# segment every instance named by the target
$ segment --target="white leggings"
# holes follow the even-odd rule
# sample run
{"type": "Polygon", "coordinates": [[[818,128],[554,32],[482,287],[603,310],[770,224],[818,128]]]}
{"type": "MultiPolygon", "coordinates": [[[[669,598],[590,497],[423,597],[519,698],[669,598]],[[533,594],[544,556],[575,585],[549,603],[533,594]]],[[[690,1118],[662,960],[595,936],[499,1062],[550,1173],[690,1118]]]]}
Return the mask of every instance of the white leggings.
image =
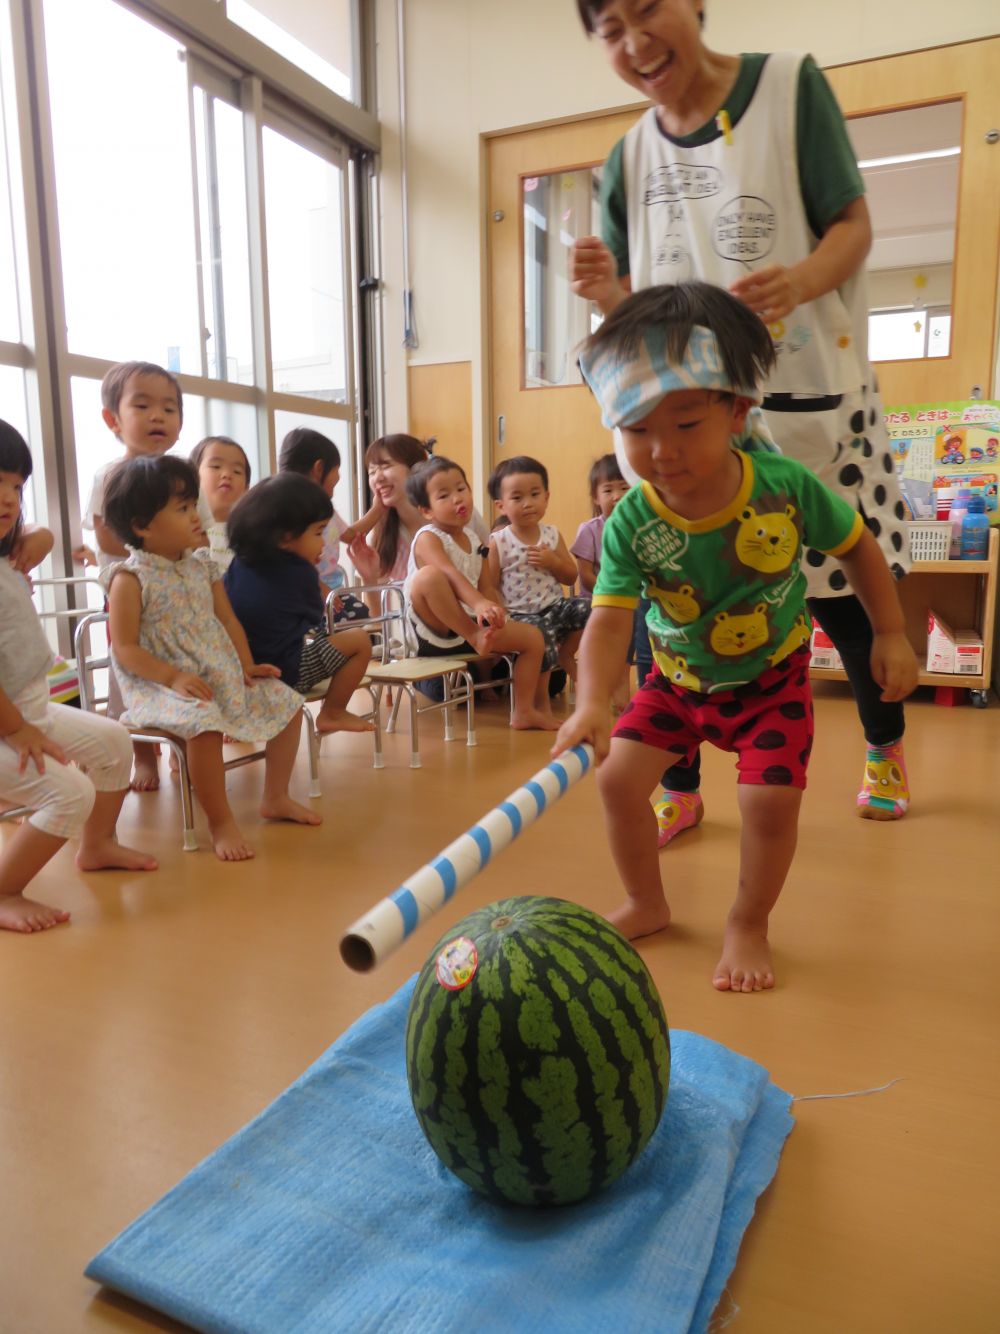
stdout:
{"type": "Polygon", "coordinates": [[[51,755],[44,756],[45,773],[39,774],[33,760],[29,759],[24,773],[18,773],[18,755],[12,747],[0,740],[0,799],[7,805],[31,807],[30,824],[42,831],[58,838],[69,838],[79,833],[93,809],[96,791],[120,791],[128,787],[132,760],[132,742],[126,729],[119,724],[83,710],[50,703],[45,678],[31,685],[12,701],[25,719],[61,747],[72,763],[63,765],[51,755]]]}

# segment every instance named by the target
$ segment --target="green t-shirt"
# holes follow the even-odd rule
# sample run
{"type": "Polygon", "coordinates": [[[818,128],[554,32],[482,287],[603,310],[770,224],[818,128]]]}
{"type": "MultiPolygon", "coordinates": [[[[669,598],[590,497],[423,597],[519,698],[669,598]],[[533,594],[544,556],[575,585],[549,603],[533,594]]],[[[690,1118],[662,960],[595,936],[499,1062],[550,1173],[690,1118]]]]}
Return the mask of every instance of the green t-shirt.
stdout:
{"type": "Polygon", "coordinates": [[[698,520],[686,520],[669,509],[649,482],[632,488],[614,509],[603,530],[600,568],[592,605],[634,610],[641,595],[650,599],[647,624],[655,660],[665,678],[684,688],[704,693],[733,688],[753,680],[808,640],[811,627],[805,604],[806,580],[800,568],[805,546],[837,557],[851,549],[862,535],[862,516],[796,461],[780,455],[738,453],[744,474],[737,494],[725,510],[698,520]]]}
{"type": "MultiPolygon", "coordinates": [[[[863,195],[865,188],[841,111],[827,79],[809,55],[802,61],[797,92],[796,115],[797,162],[803,203],[809,225],[817,237],[822,236],[832,222],[851,201],[863,195]]],[[[622,140],[617,142],[605,163],[601,181],[602,238],[615,256],[620,276],[626,276],[630,271],[622,140]]],[[[752,100],[768,56],[760,53],[743,54],[737,80],[726,102],[732,125],[736,126],[752,100]]],[[[675,144],[687,148],[711,142],[720,136],[714,117],[698,130],[684,137],[663,136],[675,144]]]]}

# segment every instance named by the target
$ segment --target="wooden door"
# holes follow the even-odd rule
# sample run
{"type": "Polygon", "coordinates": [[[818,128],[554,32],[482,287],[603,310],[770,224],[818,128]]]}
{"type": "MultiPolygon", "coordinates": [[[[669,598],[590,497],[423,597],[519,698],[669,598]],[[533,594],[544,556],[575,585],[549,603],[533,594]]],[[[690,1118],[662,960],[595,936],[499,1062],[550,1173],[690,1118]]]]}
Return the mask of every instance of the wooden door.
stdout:
{"type": "Polygon", "coordinates": [[[547,519],[556,525],[570,546],[580,522],[591,516],[586,477],[593,459],[612,450],[611,434],[601,427],[599,412],[588,388],[583,384],[540,388],[525,388],[524,341],[523,215],[524,181],[602,163],[612,147],[641,114],[641,109],[495,137],[489,141],[489,227],[491,371],[490,468],[504,458],[525,453],[541,460],[549,471],[552,497],[547,519]],[[502,417],[504,441],[500,444],[498,422],[502,417]]]}

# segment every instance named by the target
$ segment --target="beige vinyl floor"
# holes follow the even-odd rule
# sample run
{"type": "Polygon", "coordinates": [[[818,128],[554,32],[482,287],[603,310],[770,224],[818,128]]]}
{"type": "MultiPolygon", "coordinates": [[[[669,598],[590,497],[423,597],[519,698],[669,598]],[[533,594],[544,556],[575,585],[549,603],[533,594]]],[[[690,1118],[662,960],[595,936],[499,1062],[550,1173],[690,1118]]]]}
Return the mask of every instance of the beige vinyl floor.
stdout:
{"type": "MultiPolygon", "coordinates": [[[[546,738],[507,731],[499,705],[479,709],[479,748],[442,744],[438,718],[423,727],[424,769],[409,771],[406,735],[386,738],[387,768],[374,772],[367,738],[334,738],[323,745],[321,830],[255,824],[259,765],[232,774],[233,805],[257,839],[256,862],[224,867],[207,851],[181,852],[176,789],[127,801],[121,836],[157,853],[159,873],[78,876],[65,849],[39,879],[38,896],[73,910],[72,925],[29,938],[0,932],[0,1331],[4,1334],[103,1334],[180,1328],[86,1281],[82,1268],[99,1248],[279,1094],[363,1011],[386,997],[417,968],[442,930],[472,908],[512,893],[554,893],[605,910],[619,897],[593,780],[583,781],[378,971],[355,976],[338,959],[343,928],[546,762],[546,738]]],[[[722,1307],[742,1334],[991,1333],[1000,1327],[1000,1067],[998,1037],[1000,928],[1000,709],[940,708],[922,691],[909,708],[908,758],[916,800],[904,822],[884,826],[855,818],[853,804],[863,756],[860,730],[846,686],[817,686],[817,734],[796,862],[772,923],[780,985],[771,994],[737,996],[714,993],[709,980],[735,878],[738,830],[731,758],[705,750],[706,822],[661,856],[677,926],[640,944],[674,1026],[699,1031],[766,1065],[777,1083],[795,1095],[844,1092],[902,1080],[884,1094],[854,1099],[800,1102],[775,1181],[758,1206],[722,1307]]]]}

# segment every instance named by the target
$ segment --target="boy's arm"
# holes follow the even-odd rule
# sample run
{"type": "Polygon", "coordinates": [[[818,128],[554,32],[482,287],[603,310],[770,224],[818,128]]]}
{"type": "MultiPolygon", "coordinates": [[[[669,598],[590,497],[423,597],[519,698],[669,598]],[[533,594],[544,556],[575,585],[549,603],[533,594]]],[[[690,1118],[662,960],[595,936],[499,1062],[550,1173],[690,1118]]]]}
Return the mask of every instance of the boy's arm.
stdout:
{"type": "Polygon", "coordinates": [[[10,563],[21,573],[26,575],[46,558],[54,547],[54,537],[51,531],[38,525],[25,525],[9,556],[10,563]]]}
{"type": "Polygon", "coordinates": [[[595,586],[597,577],[593,561],[578,556],[576,560],[579,580],[581,585],[587,590],[592,593],[595,586]]]}
{"type": "Polygon", "coordinates": [[[256,664],[243,627],[233,609],[221,579],[213,581],[211,586],[214,613],[222,623],[236,650],[245,677],[248,681],[256,677],[280,677],[280,669],[270,664],[256,664]]]}
{"type": "Polygon", "coordinates": [[[102,516],[95,514],[93,517],[95,540],[100,551],[123,559],[127,558],[128,552],[123,543],[105,523],[102,516]]]}
{"type": "Polygon", "coordinates": [[[358,536],[367,536],[385,514],[385,509],[379,498],[375,496],[370,508],[356,523],[345,528],[340,535],[340,541],[349,546],[358,536]]]}
{"type": "Polygon", "coordinates": [[[831,222],[816,249],[803,260],[793,266],[769,265],[738,279],[729,290],[767,323],[783,318],[798,306],[815,299],[837,288],[861,267],[871,247],[872,231],[869,211],[863,195],[850,202],[831,222]]]}
{"type": "Polygon", "coordinates": [[[596,763],[600,763],[608,754],[610,742],[610,702],[613,690],[620,680],[632,637],[634,612],[628,608],[598,606],[593,608],[586,625],[577,658],[576,708],[559,730],[551,754],[556,755],[584,741],[588,741],[594,746],[596,763]]]}
{"type": "Polygon", "coordinates": [[[869,530],[865,528],[857,543],[849,550],[838,555],[850,583],[867,613],[874,635],[871,657],[872,675],[882,688],[882,700],[888,702],[900,701],[910,694],[917,684],[917,660],[905,632],[905,620],[894,580],[880,548],[869,530]]]}
{"type": "Polygon", "coordinates": [[[502,581],[501,577],[502,573],[498,544],[491,538],[489,545],[489,554],[479,581],[479,590],[485,593],[484,584],[484,577],[488,577],[486,586],[493,595],[492,599],[504,606],[499,590],[502,581]]]}
{"type": "Polygon", "coordinates": [[[557,545],[554,549],[540,544],[527,549],[527,561],[530,566],[543,569],[549,572],[562,584],[571,584],[575,581],[577,573],[575,562],[565,545],[561,535],[557,534],[557,545]]]}

